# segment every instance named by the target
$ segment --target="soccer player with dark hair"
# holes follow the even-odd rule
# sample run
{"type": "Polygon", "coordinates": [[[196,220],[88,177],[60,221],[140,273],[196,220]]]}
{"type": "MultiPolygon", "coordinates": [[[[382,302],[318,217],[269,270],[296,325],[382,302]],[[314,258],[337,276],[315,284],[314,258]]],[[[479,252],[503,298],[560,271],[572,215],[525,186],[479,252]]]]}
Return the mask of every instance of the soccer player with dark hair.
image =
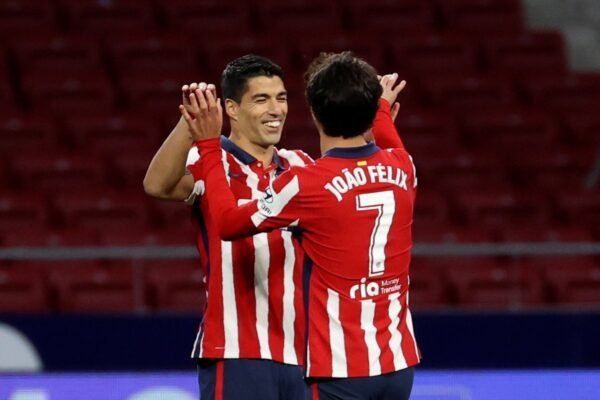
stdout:
{"type": "Polygon", "coordinates": [[[417,183],[412,159],[402,145],[389,114],[389,105],[382,101],[383,117],[377,114],[382,88],[374,70],[370,65],[348,53],[323,55],[311,65],[307,74],[306,96],[319,132],[323,156],[313,164],[302,167],[293,167],[273,181],[260,199],[239,207],[229,188],[220,159],[222,150],[219,139],[222,117],[221,106],[210,91],[196,91],[190,96],[192,113],[180,106],[201,155],[200,160],[188,167],[195,179],[206,186],[209,209],[217,231],[225,241],[279,228],[292,228],[301,233],[301,245],[305,252],[304,269],[304,297],[307,320],[306,374],[314,399],[408,399],[412,386],[413,366],[419,363],[420,357],[415,338],[408,299],[412,217],[417,183]],[[376,121],[380,136],[395,143],[395,148],[384,149],[366,141],[365,136],[376,121]]]}

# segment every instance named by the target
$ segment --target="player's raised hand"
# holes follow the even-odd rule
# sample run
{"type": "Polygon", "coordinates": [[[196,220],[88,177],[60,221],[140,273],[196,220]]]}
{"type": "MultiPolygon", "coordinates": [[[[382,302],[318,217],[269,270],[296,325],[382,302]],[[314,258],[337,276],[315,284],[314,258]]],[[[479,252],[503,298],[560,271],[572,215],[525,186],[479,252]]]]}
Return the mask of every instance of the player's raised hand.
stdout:
{"type": "Polygon", "coordinates": [[[387,100],[391,107],[391,115],[394,122],[399,112],[400,107],[400,103],[396,101],[397,97],[401,91],[405,88],[406,84],[405,80],[400,81],[396,86],[396,84],[398,77],[398,73],[394,73],[381,76],[380,81],[383,91],[381,97],[387,100]]]}
{"type": "Polygon", "coordinates": [[[223,119],[222,112],[222,107],[220,101],[215,94],[216,90],[215,86],[211,84],[207,85],[199,84],[195,91],[189,93],[188,97],[189,107],[182,104],[178,108],[186,121],[190,130],[193,140],[204,140],[219,137],[221,132],[223,119]]]}

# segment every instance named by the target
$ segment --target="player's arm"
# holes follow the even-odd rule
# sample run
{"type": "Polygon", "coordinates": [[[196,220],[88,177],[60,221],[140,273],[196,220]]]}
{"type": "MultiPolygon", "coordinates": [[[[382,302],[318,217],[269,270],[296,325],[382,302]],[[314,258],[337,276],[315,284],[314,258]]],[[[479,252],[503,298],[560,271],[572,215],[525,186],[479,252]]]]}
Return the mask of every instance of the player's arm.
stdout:
{"type": "Polygon", "coordinates": [[[373,136],[376,143],[380,148],[405,148],[396,129],[394,122],[399,110],[400,106],[396,99],[399,94],[404,88],[406,84],[404,80],[396,85],[398,77],[397,73],[381,76],[380,83],[383,90],[381,98],[379,102],[379,108],[375,118],[372,130],[373,136]]]}
{"type": "MultiPolygon", "coordinates": [[[[154,156],[146,172],[143,183],[145,192],[149,195],[156,198],[168,200],[186,200],[194,190],[194,179],[186,170],[186,162],[192,141],[192,137],[186,122],[182,117],[162,144],[154,156]]],[[[185,106],[189,107],[188,97],[189,91],[197,89],[199,85],[195,83],[182,86],[182,98],[185,106]]]]}

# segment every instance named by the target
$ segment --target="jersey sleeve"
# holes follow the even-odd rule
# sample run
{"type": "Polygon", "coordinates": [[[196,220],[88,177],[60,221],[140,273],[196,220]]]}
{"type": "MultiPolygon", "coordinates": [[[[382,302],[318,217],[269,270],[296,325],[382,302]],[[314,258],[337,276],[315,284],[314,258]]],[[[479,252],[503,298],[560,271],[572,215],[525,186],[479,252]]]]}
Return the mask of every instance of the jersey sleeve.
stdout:
{"type": "MultiPolygon", "coordinates": [[[[193,205],[197,199],[201,197],[204,193],[205,188],[203,180],[199,180],[195,182],[192,190],[184,201],[188,205],[193,205]]],[[[187,175],[191,174],[191,173],[188,167],[194,164],[199,161],[200,157],[199,151],[197,147],[193,146],[189,150],[186,162],[186,167],[185,174],[187,175]]]]}
{"type": "Polygon", "coordinates": [[[397,131],[391,116],[391,110],[389,102],[382,98],[379,101],[379,107],[374,122],[372,130],[373,130],[373,136],[377,145],[382,149],[393,148],[399,148],[404,149],[404,146],[397,131]]]}
{"type": "Polygon", "coordinates": [[[205,194],[210,214],[223,240],[232,240],[291,225],[298,219],[294,215],[294,206],[288,206],[299,192],[298,178],[293,174],[284,173],[270,185],[262,198],[238,207],[227,182],[224,169],[221,161],[222,153],[219,139],[211,139],[197,142],[194,144],[199,150],[201,156],[198,161],[188,167],[197,182],[203,180],[206,188],[205,194]]]}

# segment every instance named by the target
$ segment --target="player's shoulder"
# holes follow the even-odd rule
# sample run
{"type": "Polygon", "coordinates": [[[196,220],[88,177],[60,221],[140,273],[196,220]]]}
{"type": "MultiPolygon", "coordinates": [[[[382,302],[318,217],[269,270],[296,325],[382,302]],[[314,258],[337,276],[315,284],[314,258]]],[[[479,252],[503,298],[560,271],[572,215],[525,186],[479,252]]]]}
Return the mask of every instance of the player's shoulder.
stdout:
{"type": "Polygon", "coordinates": [[[392,156],[401,160],[411,160],[412,158],[410,154],[403,148],[388,148],[386,149],[380,149],[381,154],[383,155],[387,155],[392,156]]]}
{"type": "Polygon", "coordinates": [[[277,155],[282,158],[286,160],[291,167],[296,166],[304,167],[302,166],[310,165],[314,163],[314,161],[308,154],[301,150],[296,149],[290,150],[283,148],[281,149],[277,149],[277,155]]]}

